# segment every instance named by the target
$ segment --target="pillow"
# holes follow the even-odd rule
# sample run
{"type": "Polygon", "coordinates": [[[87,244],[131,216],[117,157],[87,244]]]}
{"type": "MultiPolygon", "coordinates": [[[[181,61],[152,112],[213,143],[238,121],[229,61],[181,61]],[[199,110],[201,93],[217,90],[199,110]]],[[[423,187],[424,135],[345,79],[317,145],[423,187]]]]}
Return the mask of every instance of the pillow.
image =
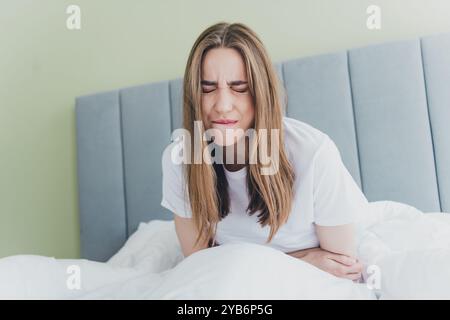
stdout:
{"type": "Polygon", "coordinates": [[[112,257],[106,263],[116,266],[144,269],[148,272],[158,273],[172,268],[185,258],[181,250],[175,230],[175,226],[173,220],[168,221],[162,220],[153,220],[147,223],[140,223],[137,230],[130,236],[122,248],[112,257]]]}

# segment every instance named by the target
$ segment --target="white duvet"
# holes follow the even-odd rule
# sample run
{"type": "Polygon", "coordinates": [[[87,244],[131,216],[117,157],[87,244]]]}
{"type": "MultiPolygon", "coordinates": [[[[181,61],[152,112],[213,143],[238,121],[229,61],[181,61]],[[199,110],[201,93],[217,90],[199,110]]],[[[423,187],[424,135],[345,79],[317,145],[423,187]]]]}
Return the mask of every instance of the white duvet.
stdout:
{"type": "Polygon", "coordinates": [[[172,221],[155,220],[148,223],[141,223],[138,229],[128,240],[121,250],[105,263],[76,259],[57,259],[42,256],[20,255],[0,259],[0,298],[39,299],[436,299],[450,299],[450,215],[446,213],[423,213],[413,207],[389,200],[369,203],[369,211],[358,220],[359,258],[365,264],[364,283],[357,283],[331,275],[309,264],[266,246],[248,243],[231,243],[203,250],[183,259],[172,221]]]}

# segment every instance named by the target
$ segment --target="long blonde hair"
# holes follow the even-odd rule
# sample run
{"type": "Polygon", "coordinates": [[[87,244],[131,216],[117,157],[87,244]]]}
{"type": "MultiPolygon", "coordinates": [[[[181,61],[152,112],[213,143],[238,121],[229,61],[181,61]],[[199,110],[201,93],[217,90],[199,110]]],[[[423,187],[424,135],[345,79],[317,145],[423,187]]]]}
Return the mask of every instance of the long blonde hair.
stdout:
{"type": "MultiPolygon", "coordinates": [[[[260,171],[261,163],[248,164],[247,177],[247,189],[250,199],[247,211],[251,215],[260,210],[258,222],[263,226],[270,225],[270,233],[267,242],[271,241],[277,231],[287,220],[292,207],[294,175],[293,169],[288,160],[284,147],[284,136],[282,128],[282,121],[285,98],[280,82],[268,55],[262,43],[256,34],[246,25],[239,23],[232,24],[221,22],[211,26],[202,32],[195,42],[190,52],[185,71],[183,87],[183,127],[190,132],[191,140],[191,154],[193,154],[194,142],[194,131],[198,130],[193,121],[202,121],[201,94],[201,71],[203,58],[208,50],[215,48],[233,48],[241,54],[245,65],[251,94],[255,108],[254,128],[257,133],[261,129],[267,129],[267,133],[274,129],[279,129],[278,141],[279,159],[279,170],[273,175],[262,175],[260,171]]],[[[199,232],[196,242],[203,241],[208,241],[209,245],[215,242],[216,224],[229,213],[229,204],[228,185],[223,170],[223,166],[207,164],[203,161],[199,164],[191,162],[185,165],[184,171],[194,223],[199,232]]],[[[200,141],[203,151],[207,146],[207,141],[200,141]]],[[[273,143],[269,134],[268,139],[269,146],[273,143]]],[[[200,134],[203,135],[204,131],[202,127],[200,134]]]]}

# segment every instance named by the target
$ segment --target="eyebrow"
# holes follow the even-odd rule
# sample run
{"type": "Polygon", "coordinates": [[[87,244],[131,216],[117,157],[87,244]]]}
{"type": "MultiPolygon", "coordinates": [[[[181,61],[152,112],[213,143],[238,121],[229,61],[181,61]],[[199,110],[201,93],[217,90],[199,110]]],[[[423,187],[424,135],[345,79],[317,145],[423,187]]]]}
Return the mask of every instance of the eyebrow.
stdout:
{"type": "MultiPolygon", "coordinates": [[[[239,80],[233,80],[235,81],[228,82],[226,83],[230,86],[235,86],[249,83],[247,81],[239,80]]],[[[217,85],[217,81],[203,80],[201,81],[201,85],[211,86],[215,86],[217,85]]]]}

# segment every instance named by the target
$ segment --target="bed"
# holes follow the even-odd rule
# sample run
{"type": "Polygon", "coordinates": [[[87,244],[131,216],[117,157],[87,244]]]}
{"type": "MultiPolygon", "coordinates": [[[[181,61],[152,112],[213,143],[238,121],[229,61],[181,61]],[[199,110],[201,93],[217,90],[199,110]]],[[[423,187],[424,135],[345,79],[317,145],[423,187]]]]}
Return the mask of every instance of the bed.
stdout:
{"type": "Polygon", "coordinates": [[[161,157],[163,149],[171,140],[171,132],[181,126],[181,78],[76,97],[77,151],[81,248],[82,259],[58,259],[34,256],[17,256],[0,259],[0,272],[10,284],[0,291],[0,297],[78,298],[213,299],[218,298],[330,299],[450,298],[450,274],[445,268],[450,262],[450,128],[450,34],[439,34],[415,39],[378,44],[349,50],[280,62],[275,65],[287,93],[285,115],[308,123],[328,134],[338,146],[344,163],[370,202],[370,210],[361,219],[358,234],[360,241],[359,254],[371,268],[366,269],[365,283],[356,284],[344,279],[339,279],[301,261],[266,247],[247,243],[239,243],[215,247],[183,259],[173,226],[173,215],[161,206],[161,157]],[[76,270],[83,270],[83,285],[73,290],[68,289],[68,277],[76,274],[76,270]],[[41,273],[40,277],[27,276],[31,262],[41,273]],[[226,261],[240,261],[225,269],[226,261]]]}

